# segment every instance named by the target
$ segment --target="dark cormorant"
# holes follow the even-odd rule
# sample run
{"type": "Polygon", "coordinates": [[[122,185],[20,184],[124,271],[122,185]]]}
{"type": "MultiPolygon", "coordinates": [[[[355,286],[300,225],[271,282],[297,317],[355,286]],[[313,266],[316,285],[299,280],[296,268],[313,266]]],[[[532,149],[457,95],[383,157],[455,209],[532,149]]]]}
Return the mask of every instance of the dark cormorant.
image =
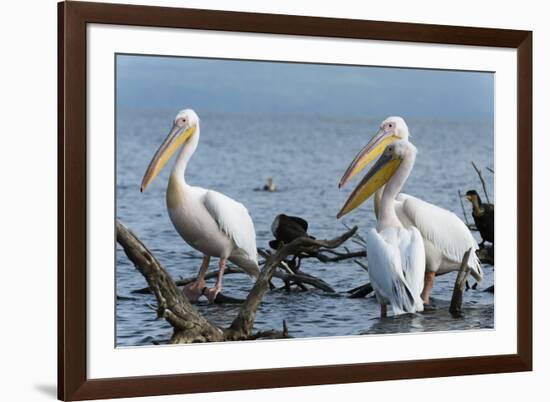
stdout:
{"type": "Polygon", "coordinates": [[[271,230],[275,239],[269,242],[270,248],[277,249],[283,244],[287,244],[296,238],[305,236],[311,238],[315,238],[307,234],[308,225],[307,221],[299,217],[293,216],[288,216],[284,214],[278,214],[271,225],[271,230]]]}
{"type": "Polygon", "coordinates": [[[475,190],[469,190],[465,196],[472,204],[472,216],[481,236],[482,242],[478,245],[483,248],[485,240],[486,241],[494,244],[494,205],[489,203],[482,203],[481,198],[475,190]]]}

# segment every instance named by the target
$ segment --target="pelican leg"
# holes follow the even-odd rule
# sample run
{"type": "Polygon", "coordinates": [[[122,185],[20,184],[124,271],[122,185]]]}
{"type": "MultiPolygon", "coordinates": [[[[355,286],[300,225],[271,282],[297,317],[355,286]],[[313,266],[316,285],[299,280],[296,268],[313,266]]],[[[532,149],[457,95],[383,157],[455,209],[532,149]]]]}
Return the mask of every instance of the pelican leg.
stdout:
{"type": "Polygon", "coordinates": [[[422,292],[421,295],[422,300],[425,305],[429,305],[430,303],[430,296],[434,281],[436,274],[437,273],[427,270],[425,271],[424,280],[424,287],[422,292]]]}
{"type": "Polygon", "coordinates": [[[206,287],[206,283],[204,277],[208,269],[210,260],[210,256],[204,255],[202,263],[197,277],[195,281],[183,287],[183,292],[187,299],[192,302],[196,301],[203,295],[203,291],[206,287]]]}
{"type": "Polygon", "coordinates": [[[217,280],[215,285],[213,288],[209,289],[205,292],[207,296],[210,303],[212,303],[215,301],[217,294],[221,291],[222,287],[223,278],[224,272],[226,265],[226,259],[224,258],[220,258],[219,263],[219,270],[217,280]]]}
{"type": "Polygon", "coordinates": [[[387,305],[385,304],[381,304],[380,307],[381,312],[380,314],[381,318],[386,318],[387,316],[387,305]]]}

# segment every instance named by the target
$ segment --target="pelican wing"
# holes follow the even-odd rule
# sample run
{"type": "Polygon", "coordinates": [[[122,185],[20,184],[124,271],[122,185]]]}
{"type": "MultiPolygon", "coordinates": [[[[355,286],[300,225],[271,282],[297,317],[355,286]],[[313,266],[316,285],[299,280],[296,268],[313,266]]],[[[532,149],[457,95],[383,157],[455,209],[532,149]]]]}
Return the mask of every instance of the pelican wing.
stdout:
{"type": "Polygon", "coordinates": [[[248,259],[252,260],[257,266],[257,259],[256,238],[254,225],[246,207],[242,204],[216,191],[208,190],[204,198],[204,206],[217,223],[220,230],[228,236],[248,259]]]}
{"type": "Polygon", "coordinates": [[[424,239],[433,243],[442,253],[447,258],[457,263],[460,263],[466,251],[473,247],[468,264],[472,271],[473,276],[479,281],[483,278],[480,262],[475,252],[478,248],[477,242],[467,227],[454,213],[434,205],[412,196],[404,194],[399,194],[396,211],[400,220],[407,226],[413,226],[417,228],[424,239]]]}
{"type": "Polygon", "coordinates": [[[396,232],[395,228],[391,228],[383,231],[381,236],[375,229],[371,228],[366,235],[369,278],[380,302],[389,303],[392,307],[394,315],[417,311],[417,299],[414,295],[404,276],[402,267],[401,252],[398,246],[399,242],[398,237],[395,233],[388,233],[391,231],[396,232]]]}
{"type": "Polygon", "coordinates": [[[426,265],[424,243],[421,234],[415,226],[407,229],[402,229],[401,243],[399,247],[401,252],[402,265],[404,277],[415,297],[416,311],[423,311],[423,302],[420,297],[424,284],[424,274],[426,265]]]}

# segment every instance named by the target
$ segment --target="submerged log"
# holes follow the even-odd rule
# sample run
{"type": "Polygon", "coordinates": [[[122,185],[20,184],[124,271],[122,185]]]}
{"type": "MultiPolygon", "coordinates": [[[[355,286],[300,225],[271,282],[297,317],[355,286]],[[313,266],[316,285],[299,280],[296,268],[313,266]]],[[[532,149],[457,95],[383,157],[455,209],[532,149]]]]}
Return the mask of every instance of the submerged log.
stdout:
{"type": "MultiPolygon", "coordinates": [[[[270,281],[276,268],[287,256],[299,253],[313,253],[322,248],[332,249],[338,247],[356,233],[357,227],[351,229],[342,235],[331,240],[317,240],[304,237],[296,239],[281,248],[267,259],[258,278],[229,328],[223,329],[212,323],[194,308],[177,286],[175,282],[150,251],[134,234],[119,221],[117,221],[117,241],[123,248],[129,259],[146,280],[157,301],[157,315],[167,320],[173,328],[173,334],[170,343],[216,342],[230,340],[241,340],[265,338],[266,332],[252,333],[257,310],[269,286],[270,281]]],[[[280,334],[276,331],[269,331],[271,337],[279,336],[284,337],[289,337],[288,330],[284,321],[283,330],[280,334]]]]}
{"type": "Polygon", "coordinates": [[[490,286],[484,290],[483,291],[483,292],[494,293],[494,285],[492,285],[490,286]]]}
{"type": "Polygon", "coordinates": [[[351,294],[347,297],[354,299],[352,298],[362,298],[366,297],[371,293],[374,291],[374,290],[370,282],[367,282],[367,283],[361,286],[355,288],[348,291],[351,294]]]}

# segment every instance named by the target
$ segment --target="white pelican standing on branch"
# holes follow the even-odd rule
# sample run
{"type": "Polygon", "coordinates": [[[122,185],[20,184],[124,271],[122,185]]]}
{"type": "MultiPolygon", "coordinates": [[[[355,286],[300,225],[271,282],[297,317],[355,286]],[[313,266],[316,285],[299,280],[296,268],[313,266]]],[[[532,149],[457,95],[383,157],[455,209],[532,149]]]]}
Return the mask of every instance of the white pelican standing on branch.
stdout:
{"type": "Polygon", "coordinates": [[[155,178],[178,148],[183,145],[171,172],[166,193],[166,200],[169,217],[181,237],[191,246],[203,254],[203,260],[196,281],[183,289],[189,300],[196,301],[205,291],[210,302],[213,302],[222,288],[223,273],[228,259],[252,276],[258,277],[259,271],[257,260],[256,238],[254,225],[246,207],[240,203],[218,192],[188,185],[185,179],[185,172],[187,165],[198,145],[200,133],[199,117],[192,109],[186,109],[179,112],[176,116],[171,130],[151,161],[143,178],[141,186],[142,193],[155,178]],[[215,287],[211,289],[206,288],[204,279],[211,257],[219,257],[219,272],[215,287]]]}
{"type": "Polygon", "coordinates": [[[392,307],[394,315],[423,311],[423,302],[420,296],[423,286],[423,278],[426,265],[423,238],[416,227],[405,228],[397,216],[394,205],[396,197],[413,168],[416,156],[416,149],[412,144],[405,141],[399,141],[389,145],[378,161],[369,171],[350,196],[338,214],[338,219],[356,208],[378,190],[385,185],[380,204],[376,229],[372,228],[367,232],[366,241],[369,278],[381,307],[381,318],[386,316],[388,303],[392,307]]]}
{"type": "MultiPolygon", "coordinates": [[[[397,196],[395,207],[398,218],[405,227],[415,226],[420,232],[424,240],[426,259],[426,267],[422,297],[425,304],[429,304],[429,298],[435,277],[437,275],[459,270],[463,256],[470,248],[477,250],[478,246],[476,241],[467,227],[454,213],[412,196],[402,193],[397,196]]],[[[339,184],[340,188],[383,152],[387,145],[399,140],[408,142],[409,130],[404,120],[400,117],[388,117],[380,126],[378,131],[357,155],[344,174],[339,184]]],[[[482,279],[483,274],[479,260],[475,252],[471,252],[468,264],[471,273],[478,282],[482,279]]],[[[380,188],[375,195],[375,214],[379,214],[380,204],[383,188],[380,188]]]]}

